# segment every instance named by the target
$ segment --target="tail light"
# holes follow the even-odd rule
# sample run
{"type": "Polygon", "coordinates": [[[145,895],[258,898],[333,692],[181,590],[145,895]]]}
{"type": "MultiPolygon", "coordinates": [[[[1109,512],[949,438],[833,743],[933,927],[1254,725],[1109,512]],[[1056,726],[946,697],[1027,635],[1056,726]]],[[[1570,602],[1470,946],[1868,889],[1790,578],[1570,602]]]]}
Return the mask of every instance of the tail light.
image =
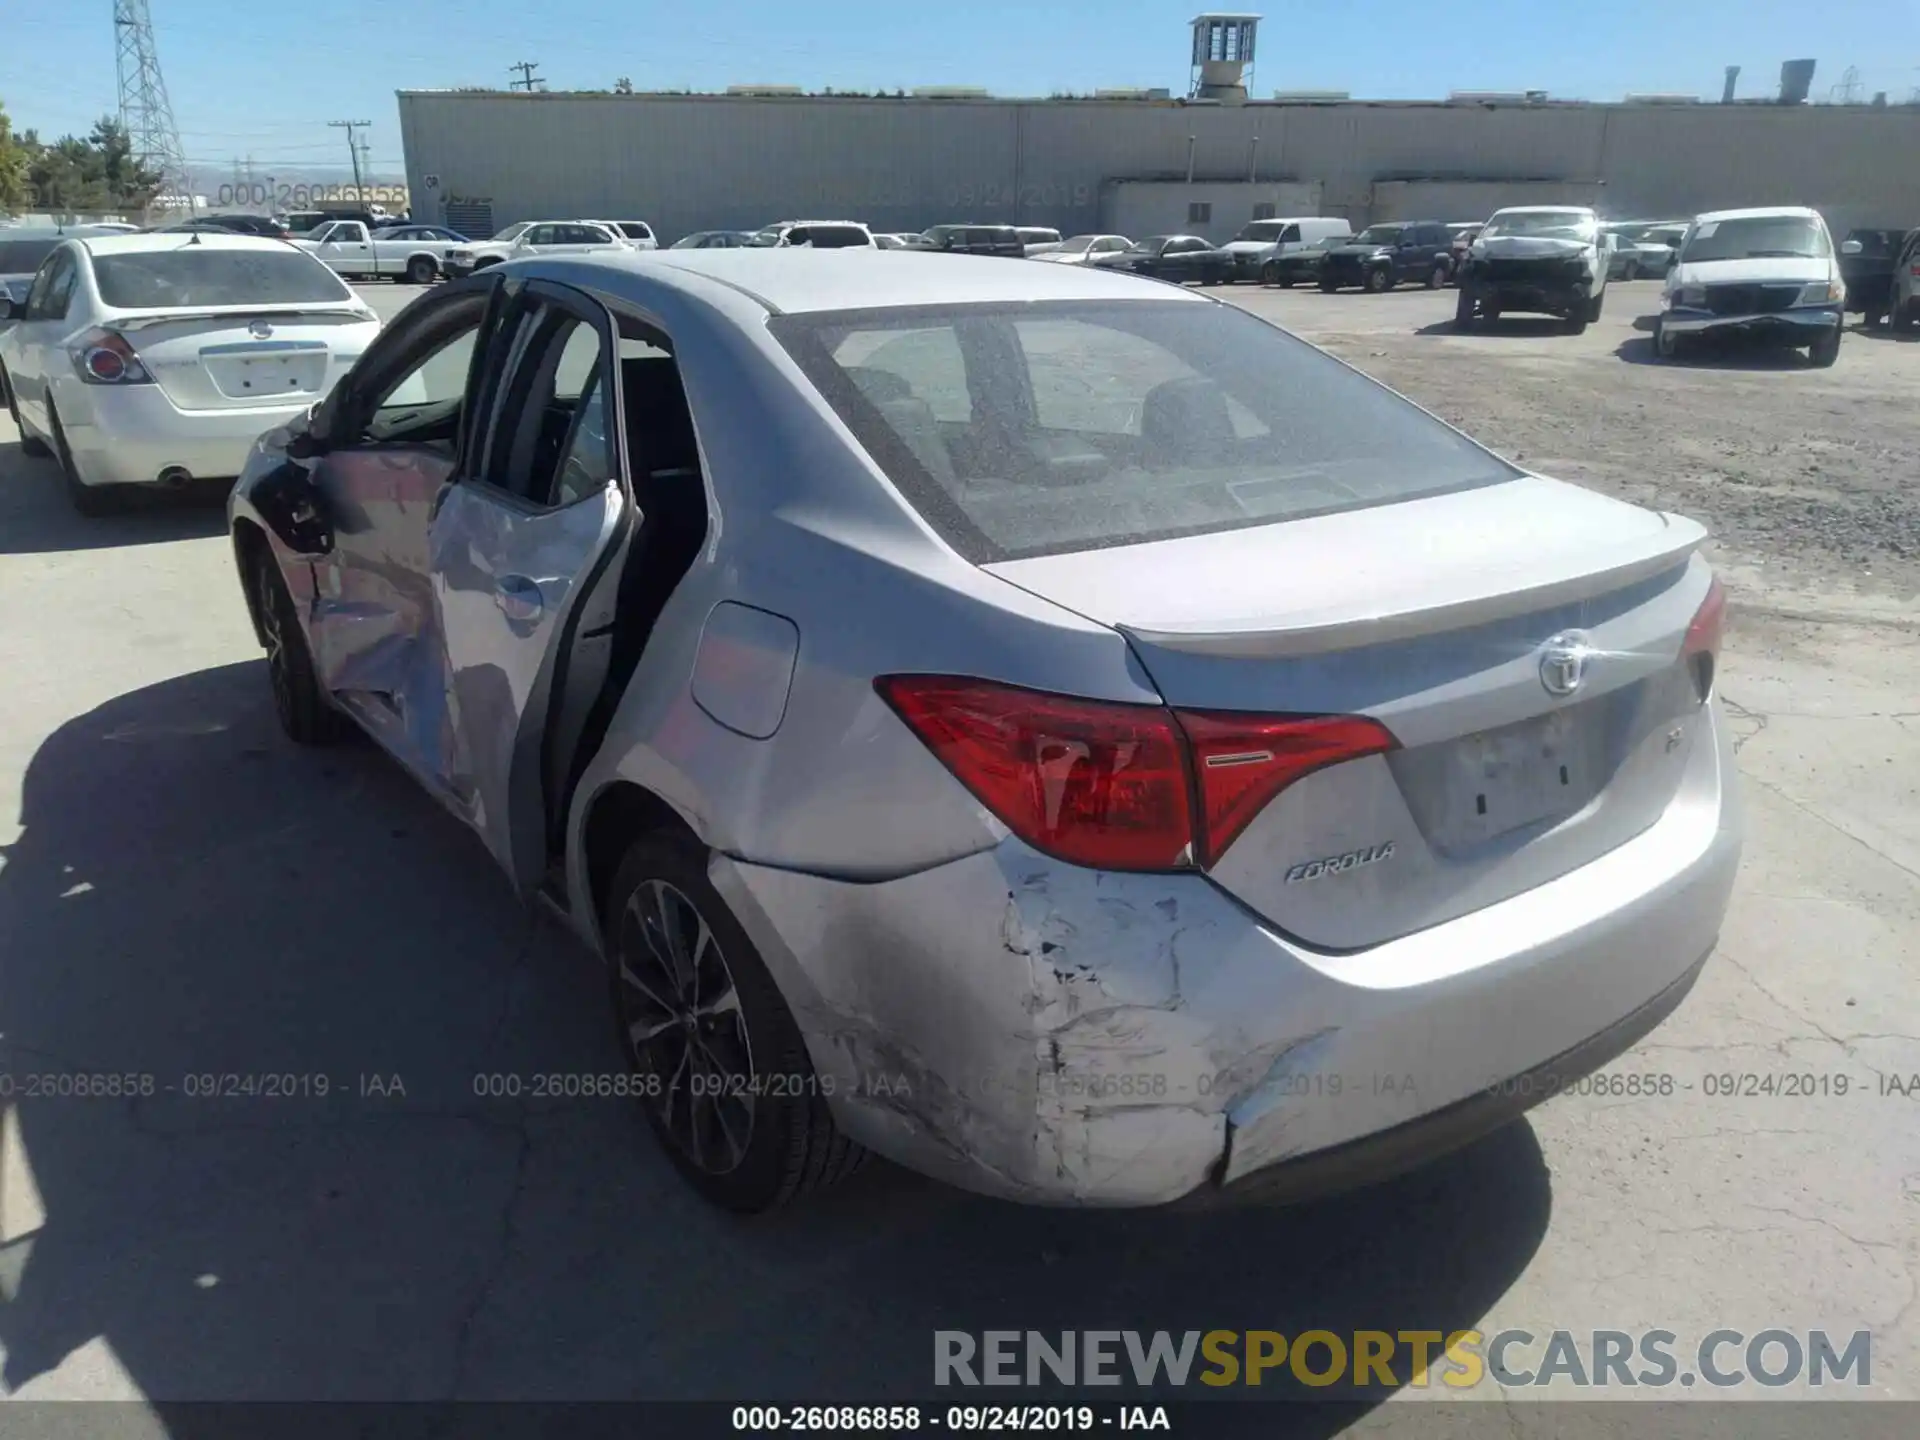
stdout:
{"type": "Polygon", "coordinates": [[[91,384],[112,385],[152,383],[153,378],[130,343],[116,331],[96,327],[83,335],[69,350],[80,380],[91,384]]]}
{"type": "Polygon", "coordinates": [[[1691,670],[1697,695],[1703,703],[1711,693],[1724,624],[1725,598],[1723,584],[1717,576],[1712,579],[1707,593],[1688,627],[1681,650],[1681,657],[1691,670]]]}
{"type": "Polygon", "coordinates": [[[1075,864],[1110,870],[1161,870],[1214,864],[1264,806],[1296,779],[1333,763],[1390,749],[1397,742],[1383,726],[1362,717],[1296,717],[1187,712],[1158,706],[1084,700],[962,677],[896,674],[876,681],[876,690],[953,774],[1010,830],[1038,850],[1075,864]]]}

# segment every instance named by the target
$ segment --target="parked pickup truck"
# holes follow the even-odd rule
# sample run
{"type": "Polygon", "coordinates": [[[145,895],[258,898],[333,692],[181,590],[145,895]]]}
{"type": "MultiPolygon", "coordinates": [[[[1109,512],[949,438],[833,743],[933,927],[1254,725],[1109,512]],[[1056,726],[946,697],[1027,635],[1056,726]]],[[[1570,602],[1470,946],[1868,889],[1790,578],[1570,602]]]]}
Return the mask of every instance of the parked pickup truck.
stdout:
{"type": "Polygon", "coordinates": [[[416,284],[429,284],[445,272],[447,252],[469,243],[457,233],[437,226],[399,226],[371,233],[363,222],[342,220],[321,225],[291,243],[309,251],[343,278],[385,278],[416,284]]]}

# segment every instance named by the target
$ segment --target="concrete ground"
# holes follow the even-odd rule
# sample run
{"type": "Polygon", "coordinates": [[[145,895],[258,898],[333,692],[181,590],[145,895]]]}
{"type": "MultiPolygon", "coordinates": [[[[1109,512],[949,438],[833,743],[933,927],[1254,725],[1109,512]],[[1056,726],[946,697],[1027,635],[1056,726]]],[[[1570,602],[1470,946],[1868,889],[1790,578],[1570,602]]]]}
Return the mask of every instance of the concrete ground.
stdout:
{"type": "MultiPolygon", "coordinates": [[[[278,735],[216,509],[175,506],[88,523],[66,509],[49,462],[27,460],[0,419],[0,979],[0,1381],[17,1398],[929,1398],[935,1329],[1671,1329],[1687,1344],[1716,1328],[1873,1331],[1872,1395],[1920,1398],[1920,1100],[1886,1088],[1920,1072],[1920,657],[1910,572],[1870,534],[1790,522],[1819,463],[1822,514],[1911,506],[1888,491],[1880,447],[1911,444],[1920,348],[1851,334],[1832,372],[1734,356],[1679,370],[1640,364],[1654,286],[1619,289],[1601,323],[1579,338],[1523,323],[1489,337],[1445,334],[1452,295],[1232,292],[1539,467],[1716,519],[1735,593],[1721,687],[1739,730],[1751,832],[1718,956],[1680,1013],[1609,1072],[1667,1094],[1565,1096],[1458,1156],[1359,1196],[1288,1210],[1182,1215],[1037,1212],[969,1197],[880,1165],[798,1212],[744,1224],[696,1204],[620,1101],[530,1103],[478,1098],[475,1077],[619,1071],[600,974],[553,923],[517,908],[479,846],[369,747],[300,753],[278,735]],[[285,1075],[289,1098],[195,1098],[201,1074],[285,1075]],[[154,1080],[140,1101],[45,1094],[79,1071],[154,1080]],[[1781,453],[1717,465],[1708,452],[1757,437],[1781,453]]],[[[1365,1433],[1428,1434],[1419,1412],[1393,1404],[1359,1422],[1365,1433]]],[[[1272,1433],[1326,1435],[1347,1422],[1287,1406],[1272,1433]]],[[[1514,1408],[1498,1433],[1553,1436],[1555,1418],[1514,1408]]],[[[410,292],[383,286],[367,292],[389,314],[410,292]]]]}

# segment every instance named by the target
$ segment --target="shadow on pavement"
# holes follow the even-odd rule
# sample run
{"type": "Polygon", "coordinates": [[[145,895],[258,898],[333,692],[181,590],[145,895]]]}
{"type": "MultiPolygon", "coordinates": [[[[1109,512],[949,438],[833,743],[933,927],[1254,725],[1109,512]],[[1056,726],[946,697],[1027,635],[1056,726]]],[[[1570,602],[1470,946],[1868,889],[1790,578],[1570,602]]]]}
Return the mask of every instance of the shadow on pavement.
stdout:
{"type": "MultiPolygon", "coordinates": [[[[49,1373],[96,1337],[153,1400],[378,1399],[929,1398],[936,1329],[1454,1330],[1473,1326],[1525,1267],[1549,1222],[1549,1181],[1531,1129],[1517,1124],[1418,1174],[1351,1197],[1293,1209],[1194,1213],[1034,1211],[947,1190],[882,1164],[798,1211],[744,1223],[694,1201],[620,1099],[532,1099],[539,1077],[621,1074],[598,967],[555,925],[520,909],[479,845],[368,744],[300,752],[276,731],[262,663],[207,670],[125,695],[60,727],[25,772],[21,834],[0,866],[0,1057],[38,1206],[14,1204],[26,1172],[15,1161],[0,1265],[5,1385],[69,1393],[88,1377],[49,1373]]],[[[1353,1417],[1302,1405],[1274,1410],[1271,1435],[1326,1436],[1353,1417]]],[[[1288,1397],[1274,1371],[1255,1398],[1288,1397]]]]}
{"type": "Polygon", "coordinates": [[[1480,318],[1469,329],[1461,329],[1451,317],[1420,327],[1414,332],[1423,335],[1444,335],[1460,338],[1517,339],[1566,335],[1563,321],[1551,316],[1518,315],[1504,316],[1492,322],[1480,318]]]}
{"type": "Polygon", "coordinates": [[[16,441],[0,442],[0,554],[52,553],[151,544],[213,536],[225,531],[224,503],[231,483],[203,484],[179,493],[135,490],[127,494],[124,512],[92,520],[75,513],[63,494],[60,473],[53,460],[26,457],[16,441]]]}
{"type": "Polygon", "coordinates": [[[1615,350],[1616,357],[1629,364],[1659,366],[1678,370],[1776,372],[1808,369],[1810,364],[1806,351],[1784,346],[1753,342],[1743,343],[1736,338],[1696,341],[1675,358],[1664,360],[1658,357],[1650,334],[1626,339],[1615,350]]]}

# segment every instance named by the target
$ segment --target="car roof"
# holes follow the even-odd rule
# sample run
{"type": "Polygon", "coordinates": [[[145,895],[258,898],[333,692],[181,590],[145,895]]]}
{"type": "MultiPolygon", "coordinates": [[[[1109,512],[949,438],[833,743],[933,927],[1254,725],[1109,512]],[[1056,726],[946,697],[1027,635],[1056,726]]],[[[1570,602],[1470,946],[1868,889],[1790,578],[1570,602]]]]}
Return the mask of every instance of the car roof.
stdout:
{"type": "Polygon", "coordinates": [[[54,240],[127,234],[128,232],[112,228],[103,228],[82,224],[61,227],[45,226],[20,226],[0,225],[0,242],[54,240]]]}
{"type": "Polygon", "coordinates": [[[105,234],[79,237],[89,253],[97,256],[182,249],[249,250],[283,251],[292,248],[290,242],[267,236],[214,230],[191,232],[151,232],[131,234],[105,234]]]}
{"type": "Polygon", "coordinates": [[[573,256],[568,260],[612,272],[642,272],[660,282],[673,283],[672,272],[704,277],[730,286],[780,314],[958,304],[1090,300],[1153,300],[1212,304],[1209,298],[1110,270],[1050,265],[1014,265],[992,257],[957,256],[902,250],[775,248],[766,247],[573,256]]]}
{"type": "Polygon", "coordinates": [[[1504,207],[1496,211],[1494,215],[1527,214],[1549,214],[1578,213],[1591,215],[1595,213],[1591,207],[1572,204],[1559,205],[1516,206],[1504,207]]]}
{"type": "Polygon", "coordinates": [[[1797,218],[1820,219],[1819,212],[1809,207],[1795,206],[1768,206],[1707,212],[1695,216],[1692,223],[1715,222],[1740,219],[1779,218],[1797,218]]]}

